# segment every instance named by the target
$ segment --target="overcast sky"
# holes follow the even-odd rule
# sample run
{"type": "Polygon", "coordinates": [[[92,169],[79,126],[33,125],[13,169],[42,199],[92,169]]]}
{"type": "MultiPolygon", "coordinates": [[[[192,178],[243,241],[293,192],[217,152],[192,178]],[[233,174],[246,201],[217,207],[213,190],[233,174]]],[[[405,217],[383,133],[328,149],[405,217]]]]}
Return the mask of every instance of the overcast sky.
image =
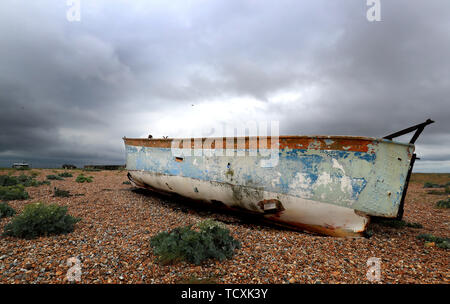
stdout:
{"type": "Polygon", "coordinates": [[[380,137],[432,118],[436,123],[428,126],[415,145],[419,160],[415,171],[450,172],[450,0],[381,0],[381,21],[368,22],[366,0],[265,1],[261,0],[143,1],[81,0],[80,22],[67,20],[68,7],[65,0],[34,1],[2,0],[0,7],[0,166],[9,167],[13,161],[26,160],[34,166],[59,167],[62,163],[87,164],[125,164],[123,137],[198,136],[216,135],[220,126],[249,121],[279,121],[281,135],[355,135],[380,137]]]}

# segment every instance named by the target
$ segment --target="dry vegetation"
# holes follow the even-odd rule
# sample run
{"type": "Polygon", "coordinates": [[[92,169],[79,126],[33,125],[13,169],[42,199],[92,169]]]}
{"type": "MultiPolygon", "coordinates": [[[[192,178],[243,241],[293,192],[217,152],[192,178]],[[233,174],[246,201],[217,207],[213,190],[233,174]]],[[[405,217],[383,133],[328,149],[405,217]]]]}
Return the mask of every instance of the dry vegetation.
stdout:
{"type": "MultiPolygon", "coordinates": [[[[430,194],[422,187],[425,182],[445,184],[450,181],[450,174],[413,174],[406,200],[404,218],[405,222],[422,224],[422,229],[406,226],[398,228],[377,224],[370,225],[371,237],[351,239],[334,238],[287,230],[261,224],[239,216],[218,213],[187,202],[165,197],[141,190],[135,191],[131,185],[126,184],[126,171],[85,172],[85,176],[92,176],[92,182],[81,183],[75,182],[82,170],[32,170],[38,173],[36,180],[44,181],[47,175],[57,175],[65,171],[71,172],[72,176],[35,187],[26,187],[29,197],[25,200],[14,200],[7,202],[20,214],[27,203],[40,201],[68,207],[68,214],[81,218],[72,233],[42,237],[29,240],[2,236],[0,240],[0,283],[64,283],[68,268],[67,259],[78,256],[82,267],[81,283],[191,283],[195,282],[224,283],[369,283],[366,277],[368,257],[381,257],[382,283],[449,283],[449,251],[417,238],[421,234],[429,234],[440,237],[449,237],[449,209],[435,207],[436,202],[447,198],[449,194],[430,194]],[[190,224],[196,223],[209,218],[223,222],[242,246],[231,259],[220,261],[210,260],[198,266],[184,262],[168,265],[160,265],[153,254],[149,240],[159,232],[190,224]],[[55,196],[55,188],[71,192],[69,197],[55,196]]],[[[0,218],[0,232],[11,221],[11,217],[0,218]]],[[[14,175],[27,174],[31,172],[3,170],[0,175],[10,172],[14,175]]]]}

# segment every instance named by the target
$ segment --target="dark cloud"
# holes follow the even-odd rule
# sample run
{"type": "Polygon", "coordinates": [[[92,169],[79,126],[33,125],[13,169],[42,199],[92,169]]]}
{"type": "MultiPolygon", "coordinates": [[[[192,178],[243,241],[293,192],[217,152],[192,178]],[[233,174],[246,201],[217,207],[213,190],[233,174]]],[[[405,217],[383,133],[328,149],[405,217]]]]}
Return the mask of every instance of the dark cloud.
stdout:
{"type": "Polygon", "coordinates": [[[424,161],[416,166],[420,170],[450,170],[450,110],[448,98],[450,91],[450,4],[444,1],[381,1],[382,22],[368,22],[365,16],[367,8],[365,1],[175,1],[165,2],[91,1],[81,0],[81,22],[67,22],[65,1],[47,0],[39,3],[7,0],[0,3],[0,35],[2,39],[0,51],[0,165],[9,166],[12,161],[25,159],[42,166],[58,166],[65,161],[80,165],[88,163],[124,163],[122,136],[133,137],[152,135],[189,136],[187,129],[198,135],[208,133],[218,123],[233,123],[245,120],[280,120],[281,134],[338,134],[372,136],[382,136],[431,118],[437,121],[425,130],[417,145],[417,150],[424,161]]]}

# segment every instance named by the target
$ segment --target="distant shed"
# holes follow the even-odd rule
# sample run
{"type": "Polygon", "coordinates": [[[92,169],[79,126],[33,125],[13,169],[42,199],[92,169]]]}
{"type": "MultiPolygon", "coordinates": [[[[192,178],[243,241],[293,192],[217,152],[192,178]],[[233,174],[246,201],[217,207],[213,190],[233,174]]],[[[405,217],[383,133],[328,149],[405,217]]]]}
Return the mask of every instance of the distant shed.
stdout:
{"type": "Polygon", "coordinates": [[[22,168],[30,168],[30,165],[27,163],[23,162],[21,163],[13,163],[12,168],[17,168],[15,169],[22,168]]]}

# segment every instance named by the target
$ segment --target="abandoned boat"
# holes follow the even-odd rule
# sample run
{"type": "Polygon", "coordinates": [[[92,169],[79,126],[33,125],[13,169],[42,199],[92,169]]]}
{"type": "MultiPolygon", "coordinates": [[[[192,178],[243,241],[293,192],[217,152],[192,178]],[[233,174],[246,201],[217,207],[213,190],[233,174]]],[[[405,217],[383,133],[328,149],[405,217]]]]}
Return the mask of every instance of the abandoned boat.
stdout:
{"type": "Polygon", "coordinates": [[[123,138],[126,149],[126,167],[130,181],[136,186],[166,193],[171,193],[225,207],[260,215],[264,219],[285,226],[332,236],[359,236],[363,234],[371,217],[401,218],[409,179],[415,161],[414,142],[426,126],[434,121],[428,121],[381,138],[345,136],[295,136],[179,139],[123,138]],[[409,143],[394,142],[392,138],[416,131],[409,143]]]}

